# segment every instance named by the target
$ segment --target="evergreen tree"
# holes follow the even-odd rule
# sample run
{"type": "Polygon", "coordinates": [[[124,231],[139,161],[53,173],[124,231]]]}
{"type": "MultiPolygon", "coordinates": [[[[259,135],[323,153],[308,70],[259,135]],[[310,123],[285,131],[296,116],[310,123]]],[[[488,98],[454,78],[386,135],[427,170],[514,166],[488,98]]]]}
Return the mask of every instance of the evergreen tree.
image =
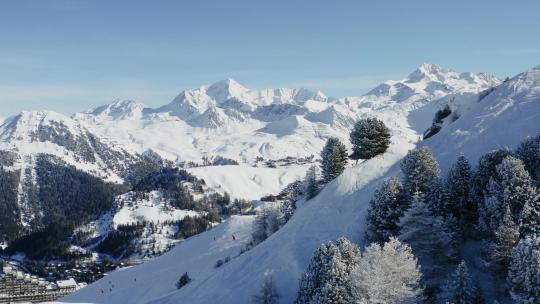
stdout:
{"type": "Polygon", "coordinates": [[[176,284],[177,289],[179,289],[188,284],[191,280],[191,279],[186,271],[180,278],[176,284]]]}
{"type": "Polygon", "coordinates": [[[519,242],[513,250],[512,253],[507,280],[510,288],[511,295],[515,303],[526,304],[540,303],[540,238],[536,236],[531,237],[527,237],[519,242]]]}
{"type": "Polygon", "coordinates": [[[273,281],[273,277],[271,272],[264,272],[264,281],[260,288],[259,294],[255,295],[253,298],[253,303],[258,304],[278,304],[279,302],[280,296],[277,291],[276,287],[273,281]]]}
{"type": "Polygon", "coordinates": [[[339,139],[335,137],[330,137],[327,141],[321,153],[322,162],[321,163],[321,168],[323,179],[327,182],[334,179],[341,174],[344,170],[347,164],[347,151],[345,145],[339,141],[339,139]]]}
{"type": "Polygon", "coordinates": [[[352,281],[355,287],[355,295],[356,303],[371,304],[389,304],[414,303],[419,300],[422,290],[420,285],[421,273],[416,260],[409,246],[400,242],[397,238],[392,237],[382,246],[374,243],[367,247],[358,264],[355,268],[352,274],[352,281]]]}
{"type": "Polygon", "coordinates": [[[461,226],[465,226],[471,228],[476,223],[478,216],[478,207],[472,198],[470,191],[472,176],[471,166],[466,158],[462,154],[449,170],[446,181],[446,186],[448,194],[449,205],[453,215],[461,226]]]}
{"type": "Polygon", "coordinates": [[[425,281],[428,286],[436,286],[443,270],[443,266],[455,257],[455,236],[442,217],[434,215],[423,199],[418,195],[414,195],[411,206],[404,214],[401,218],[399,223],[400,231],[399,239],[409,245],[420,262],[425,281]]]}
{"type": "Polygon", "coordinates": [[[480,302],[479,294],[476,285],[473,281],[469,273],[469,270],[464,260],[458,266],[456,270],[452,275],[448,281],[444,289],[442,295],[443,301],[446,301],[446,303],[461,304],[476,304],[480,302]]]}
{"type": "Polygon", "coordinates": [[[425,195],[425,201],[428,206],[434,214],[439,216],[446,217],[453,216],[455,211],[454,211],[450,202],[449,194],[445,185],[442,179],[436,176],[432,181],[425,195]]]}
{"type": "Polygon", "coordinates": [[[531,177],[537,181],[540,181],[540,136],[538,136],[533,138],[529,137],[522,141],[516,150],[516,155],[523,163],[526,169],[529,173],[531,177]]]}
{"type": "Polygon", "coordinates": [[[310,199],[316,196],[318,192],[317,173],[317,167],[313,165],[308,170],[305,177],[304,182],[304,192],[306,195],[306,199],[310,199]]]}
{"type": "Polygon", "coordinates": [[[295,303],[300,304],[317,304],[330,303],[341,304],[354,303],[353,286],[350,277],[352,270],[356,267],[360,255],[358,247],[345,238],[340,238],[335,243],[322,244],[316,251],[306,271],[301,279],[299,288],[295,303]]]}
{"type": "Polygon", "coordinates": [[[382,121],[375,118],[368,118],[357,121],[350,134],[350,140],[353,146],[353,152],[350,157],[355,160],[364,159],[370,159],[380,154],[383,154],[389,147],[391,135],[390,131],[382,121]]]}
{"type": "Polygon", "coordinates": [[[496,171],[498,179],[492,178],[489,183],[487,194],[483,208],[480,213],[482,227],[492,231],[497,228],[502,217],[507,207],[509,208],[514,222],[519,223],[521,234],[532,233],[540,230],[538,226],[540,209],[538,198],[538,193],[528,173],[520,160],[512,156],[508,156],[496,167],[496,171]]]}
{"type": "Polygon", "coordinates": [[[283,214],[279,206],[270,205],[262,207],[258,213],[254,221],[254,226],[252,236],[252,245],[257,245],[263,241],[278,230],[279,230],[282,225],[283,221],[283,214]]]}
{"type": "Polygon", "coordinates": [[[367,217],[367,223],[366,238],[368,242],[376,242],[381,244],[387,241],[392,236],[397,236],[399,233],[398,222],[403,213],[408,206],[408,203],[403,194],[403,188],[399,180],[392,178],[391,179],[384,181],[375,192],[370,204],[367,217]]]}
{"type": "MultiPolygon", "coordinates": [[[[490,180],[500,181],[500,179],[497,174],[497,165],[499,165],[505,157],[513,155],[511,151],[507,149],[500,149],[487,153],[481,157],[476,171],[473,175],[471,188],[473,200],[478,204],[479,213],[481,213],[485,207],[486,197],[490,180]]],[[[479,223],[482,230],[484,223],[479,223]]],[[[481,220],[482,215],[479,214],[481,220]]]]}
{"type": "Polygon", "coordinates": [[[401,163],[401,169],[404,175],[403,185],[406,193],[411,196],[418,192],[424,194],[428,191],[434,179],[439,176],[439,166],[428,147],[423,147],[419,149],[409,151],[401,163]]]}
{"type": "Polygon", "coordinates": [[[491,256],[491,260],[494,262],[498,269],[506,270],[512,253],[512,249],[519,240],[519,227],[513,220],[509,206],[505,210],[502,220],[500,222],[499,226],[494,232],[494,238],[492,251],[491,256]]]}

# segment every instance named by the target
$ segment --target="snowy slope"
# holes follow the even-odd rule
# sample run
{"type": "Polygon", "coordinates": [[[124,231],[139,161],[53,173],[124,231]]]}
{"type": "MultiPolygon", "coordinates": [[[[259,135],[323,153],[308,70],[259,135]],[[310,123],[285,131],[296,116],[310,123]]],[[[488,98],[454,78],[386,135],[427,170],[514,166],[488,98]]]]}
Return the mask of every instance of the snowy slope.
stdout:
{"type": "Polygon", "coordinates": [[[210,166],[187,169],[190,173],[205,180],[207,186],[223,194],[226,192],[233,198],[239,198],[253,200],[257,200],[266,195],[278,193],[289,184],[304,177],[306,169],[310,165],[293,165],[288,167],[276,168],[261,168],[244,165],[236,166],[210,166]]]}
{"type": "Polygon", "coordinates": [[[164,295],[174,293],[176,289],[175,284],[183,273],[188,272],[194,283],[204,281],[210,274],[215,272],[214,266],[216,261],[229,257],[234,261],[234,257],[238,255],[241,249],[249,238],[253,216],[233,216],[222,224],[207,232],[190,238],[169,252],[158,258],[141,265],[116,271],[96,282],[89,288],[80,289],[77,293],[61,300],[67,302],[77,301],[84,298],[89,303],[149,303],[157,294],[164,295]],[[113,283],[115,288],[109,291],[113,283]],[[231,239],[234,233],[236,240],[231,239]],[[106,291],[102,295],[101,288],[106,291]]]}
{"type": "Polygon", "coordinates": [[[473,103],[470,110],[434,137],[422,142],[422,145],[430,146],[440,161],[442,169],[446,169],[458,154],[462,153],[474,164],[485,151],[508,147],[514,149],[526,136],[536,136],[540,131],[540,66],[538,66],[503,83],[495,90],[480,101],[473,103]]]}

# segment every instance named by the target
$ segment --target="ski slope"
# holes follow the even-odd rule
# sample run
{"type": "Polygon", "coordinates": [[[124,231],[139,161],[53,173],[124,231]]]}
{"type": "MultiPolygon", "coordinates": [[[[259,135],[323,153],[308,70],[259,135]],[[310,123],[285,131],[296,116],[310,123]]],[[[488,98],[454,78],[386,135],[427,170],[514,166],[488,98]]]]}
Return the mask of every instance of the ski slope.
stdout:
{"type": "Polygon", "coordinates": [[[229,257],[234,260],[249,239],[253,216],[233,216],[220,225],[205,233],[190,238],[159,258],[134,267],[127,267],[113,272],[93,284],[62,300],[64,302],[78,302],[84,298],[83,302],[94,303],[147,303],[154,299],[157,294],[162,295],[170,294],[176,291],[175,284],[183,273],[187,272],[192,279],[192,283],[201,283],[215,271],[214,266],[217,260],[229,257]],[[237,240],[232,239],[233,234],[237,240]]]}

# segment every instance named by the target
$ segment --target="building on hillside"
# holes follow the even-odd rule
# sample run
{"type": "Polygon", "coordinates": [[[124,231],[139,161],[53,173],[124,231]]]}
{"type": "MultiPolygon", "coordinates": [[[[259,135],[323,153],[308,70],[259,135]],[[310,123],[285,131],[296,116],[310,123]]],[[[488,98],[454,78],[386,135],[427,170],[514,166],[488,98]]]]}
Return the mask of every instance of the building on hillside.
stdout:
{"type": "Polygon", "coordinates": [[[23,272],[6,262],[3,262],[0,268],[0,303],[35,302],[52,301],[65,296],[75,291],[78,286],[74,279],[59,281],[55,284],[23,272]]]}

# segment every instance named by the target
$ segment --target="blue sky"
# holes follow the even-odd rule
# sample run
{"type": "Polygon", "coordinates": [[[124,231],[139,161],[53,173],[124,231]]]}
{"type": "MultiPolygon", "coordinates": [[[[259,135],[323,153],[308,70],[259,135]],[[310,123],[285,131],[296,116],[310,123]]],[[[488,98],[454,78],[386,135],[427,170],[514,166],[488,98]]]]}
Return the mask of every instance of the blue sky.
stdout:
{"type": "Polygon", "coordinates": [[[287,86],[320,89],[328,95],[337,97],[360,95],[384,80],[403,77],[425,61],[461,71],[486,72],[502,77],[510,76],[540,64],[540,1],[293,1],[217,1],[67,1],[53,1],[2,0],[0,4],[0,115],[5,116],[27,109],[50,109],[68,114],[112,101],[117,98],[141,100],[150,106],[163,105],[182,90],[230,77],[250,88],[287,86]]]}

